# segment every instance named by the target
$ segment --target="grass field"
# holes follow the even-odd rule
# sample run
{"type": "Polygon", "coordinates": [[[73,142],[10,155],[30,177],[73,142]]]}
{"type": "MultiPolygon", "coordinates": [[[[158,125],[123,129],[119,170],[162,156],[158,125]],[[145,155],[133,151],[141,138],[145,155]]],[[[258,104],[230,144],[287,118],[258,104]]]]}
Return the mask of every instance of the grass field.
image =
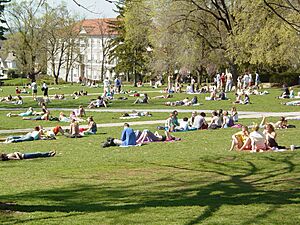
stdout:
{"type": "MultiPolygon", "coordinates": [[[[91,99],[96,99],[99,94],[103,92],[101,88],[93,88],[85,87],[76,84],[72,85],[62,85],[50,87],[56,89],[48,91],[50,95],[63,93],[70,94],[76,91],[85,90],[90,95],[81,97],[75,100],[71,97],[67,95],[67,100],[54,100],[47,106],[51,108],[73,108],[79,105],[87,106],[91,99]]],[[[238,110],[243,111],[256,111],[260,112],[271,111],[277,112],[292,111],[298,110],[293,106],[287,106],[280,104],[290,100],[277,99],[276,97],[282,93],[282,89],[268,89],[270,94],[263,96],[250,96],[252,104],[248,105],[237,105],[238,110]]],[[[127,95],[115,95],[116,98],[123,96],[128,97],[128,100],[119,100],[117,99],[110,102],[109,107],[112,108],[120,108],[149,109],[147,110],[160,108],[165,109],[171,109],[171,107],[163,105],[165,102],[170,101],[182,100],[186,97],[192,98],[195,95],[190,95],[183,93],[178,94],[174,94],[174,97],[170,99],[150,99],[151,104],[145,105],[146,104],[132,105],[136,98],[137,97],[131,97],[127,95]]],[[[233,93],[229,93],[228,96],[231,100],[223,101],[206,101],[203,99],[210,94],[203,94],[197,95],[199,101],[203,105],[197,106],[179,106],[180,109],[221,109],[230,109],[233,105],[235,97],[233,93]]],[[[154,89],[148,86],[139,88],[134,88],[131,86],[125,86],[124,89],[128,91],[132,90],[140,92],[148,92],[150,98],[156,96],[163,94],[159,92],[163,89],[154,89]]],[[[6,96],[9,94],[15,95],[15,87],[5,86],[0,94],[0,98],[6,96]]],[[[37,103],[31,98],[25,96],[23,106],[24,108],[32,106],[38,107],[37,103]]],[[[0,108],[6,107],[7,108],[18,108],[21,106],[0,102],[0,108]]],[[[294,89],[295,93],[297,93],[299,89],[294,89]]],[[[42,93],[40,90],[39,92],[40,96],[42,93]]],[[[31,96],[29,93],[27,96],[31,96]]]]}
{"type": "MultiPolygon", "coordinates": [[[[212,130],[176,133],[182,140],[177,142],[153,143],[137,147],[127,148],[113,147],[104,149],[99,146],[108,136],[119,137],[122,127],[100,128],[97,135],[76,139],[70,139],[60,136],[54,141],[38,141],[13,144],[0,144],[0,152],[11,152],[15,151],[28,152],[56,150],[58,154],[54,158],[17,161],[0,162],[0,224],[167,224],[229,224],[298,224],[300,217],[300,167],[300,151],[288,151],[280,153],[270,152],[253,154],[246,152],[228,152],[231,136],[237,129],[212,130]]],[[[280,100],[274,98],[281,90],[271,89],[270,95],[253,97],[253,104],[248,106],[238,106],[239,111],[297,111],[298,107],[287,107],[280,104],[280,100]]],[[[290,121],[291,124],[295,124],[297,128],[278,131],[278,141],[280,145],[300,145],[300,121],[290,121]]],[[[23,121],[18,118],[9,118],[5,116],[8,111],[0,111],[0,129],[33,127],[36,123],[29,121],[23,121]]],[[[98,123],[125,122],[115,119],[120,113],[92,113],[98,123]]],[[[228,102],[206,102],[197,109],[229,109],[232,105],[228,102]]],[[[67,103],[57,103],[57,107],[75,108],[90,96],[67,103]]],[[[120,101],[110,107],[134,109],[138,107],[120,101]]],[[[167,113],[157,113],[150,119],[163,119],[167,117],[167,113]]],[[[132,127],[136,129],[146,129],[155,130],[156,125],[132,127]]],[[[146,107],[150,108],[164,108],[159,101],[146,107]]],[[[246,119],[239,121],[244,124],[259,122],[258,118],[253,120],[246,119]]],[[[180,99],[186,95],[180,94],[173,99],[180,99]]],[[[51,126],[53,122],[45,122],[44,126],[51,126]]],[[[152,96],[159,93],[149,93],[152,96]]]]}

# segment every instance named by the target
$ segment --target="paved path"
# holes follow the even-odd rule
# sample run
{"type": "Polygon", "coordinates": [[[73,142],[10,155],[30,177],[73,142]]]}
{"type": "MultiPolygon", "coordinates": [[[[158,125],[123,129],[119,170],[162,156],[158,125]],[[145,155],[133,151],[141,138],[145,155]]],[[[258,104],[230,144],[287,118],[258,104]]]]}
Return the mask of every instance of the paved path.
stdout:
{"type": "MultiPolygon", "coordinates": [[[[300,111],[290,112],[262,112],[242,111],[238,111],[239,115],[241,115],[246,116],[243,118],[252,118],[261,117],[264,115],[268,117],[278,117],[283,116],[287,117],[288,116],[300,116],[300,111]],[[250,117],[245,117],[248,115],[250,117]]],[[[88,112],[114,112],[116,113],[131,112],[134,110],[132,109],[124,109],[104,108],[98,108],[94,109],[84,109],[88,112]]],[[[138,109],[134,111],[139,112],[151,112],[155,113],[156,112],[165,113],[169,113],[175,110],[174,108],[166,108],[164,109],[138,109]]],[[[206,110],[186,109],[175,109],[180,113],[190,113],[194,111],[201,112],[210,113],[214,110],[206,110]]],[[[24,111],[27,109],[21,108],[0,108],[0,111],[24,111]]],[[[60,111],[72,111],[72,109],[68,108],[48,108],[51,112],[51,110],[60,111]]]]}
{"type": "MultiPolygon", "coordinates": [[[[278,117],[283,116],[288,117],[288,119],[295,117],[296,117],[300,118],[300,112],[275,112],[277,113],[269,112],[239,112],[239,117],[240,119],[251,118],[259,118],[263,116],[270,117],[278,117]]],[[[122,127],[125,121],[130,123],[131,126],[146,125],[160,124],[163,125],[165,121],[165,120],[142,121],[132,121],[132,119],[127,119],[129,120],[124,120],[124,122],[113,123],[97,124],[97,127],[101,128],[102,127],[122,127]]],[[[133,110],[131,109],[90,109],[86,111],[105,112],[129,112],[133,110]]],[[[19,133],[24,133],[32,131],[32,128],[28,128],[26,129],[20,129],[4,130],[0,130],[0,134],[19,133]]],[[[150,112],[170,112],[173,110],[161,109],[151,109],[150,112]]],[[[191,112],[196,110],[178,110],[178,112],[191,112]]],[[[54,109],[63,111],[66,110],[71,110],[69,109],[65,109],[59,108],[61,109],[54,109]]],[[[201,111],[210,112],[213,110],[202,110],[201,111]]],[[[70,126],[61,126],[65,129],[69,127],[70,126]]],[[[148,111],[145,109],[143,110],[135,110],[138,111],[148,111]]],[[[85,125],[81,125],[81,127],[86,127],[85,125]]],[[[50,129],[52,128],[48,127],[44,129],[50,129]]],[[[0,108],[0,110],[4,110],[2,109],[0,108]]]]}

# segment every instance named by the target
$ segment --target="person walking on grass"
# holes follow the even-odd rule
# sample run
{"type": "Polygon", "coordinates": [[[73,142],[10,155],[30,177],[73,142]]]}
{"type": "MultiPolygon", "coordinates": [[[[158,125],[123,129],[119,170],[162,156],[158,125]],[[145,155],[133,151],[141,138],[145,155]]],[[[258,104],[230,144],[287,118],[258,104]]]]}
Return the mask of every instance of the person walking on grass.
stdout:
{"type": "Polygon", "coordinates": [[[34,80],[31,84],[32,94],[33,99],[36,99],[37,95],[37,91],[38,87],[36,82],[34,80]]]}
{"type": "Polygon", "coordinates": [[[43,92],[44,97],[48,97],[48,87],[46,83],[45,82],[44,80],[42,87],[42,89],[41,89],[43,92]]]}

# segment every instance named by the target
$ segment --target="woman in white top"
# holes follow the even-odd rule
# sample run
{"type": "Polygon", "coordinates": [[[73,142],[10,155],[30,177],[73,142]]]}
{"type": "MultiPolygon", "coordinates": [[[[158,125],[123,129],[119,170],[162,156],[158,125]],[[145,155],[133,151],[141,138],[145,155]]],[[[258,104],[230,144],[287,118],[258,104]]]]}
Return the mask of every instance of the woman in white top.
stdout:
{"type": "Polygon", "coordinates": [[[253,129],[249,136],[250,140],[251,140],[252,152],[263,151],[263,150],[267,150],[266,140],[266,136],[261,132],[259,131],[259,127],[257,124],[253,129]]]}
{"type": "Polygon", "coordinates": [[[221,119],[216,111],[213,111],[212,114],[212,118],[210,123],[208,127],[210,129],[214,129],[221,128],[222,126],[221,119]]]}

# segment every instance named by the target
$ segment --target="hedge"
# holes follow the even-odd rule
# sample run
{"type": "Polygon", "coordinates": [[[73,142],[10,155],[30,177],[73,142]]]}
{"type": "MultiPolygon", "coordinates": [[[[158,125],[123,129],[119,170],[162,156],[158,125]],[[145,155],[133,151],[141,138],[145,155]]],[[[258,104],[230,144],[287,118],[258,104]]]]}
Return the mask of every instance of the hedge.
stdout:
{"type": "Polygon", "coordinates": [[[289,86],[297,85],[300,84],[300,73],[279,73],[277,74],[261,74],[260,76],[261,82],[276,83],[281,85],[286,84],[289,86]]]}

